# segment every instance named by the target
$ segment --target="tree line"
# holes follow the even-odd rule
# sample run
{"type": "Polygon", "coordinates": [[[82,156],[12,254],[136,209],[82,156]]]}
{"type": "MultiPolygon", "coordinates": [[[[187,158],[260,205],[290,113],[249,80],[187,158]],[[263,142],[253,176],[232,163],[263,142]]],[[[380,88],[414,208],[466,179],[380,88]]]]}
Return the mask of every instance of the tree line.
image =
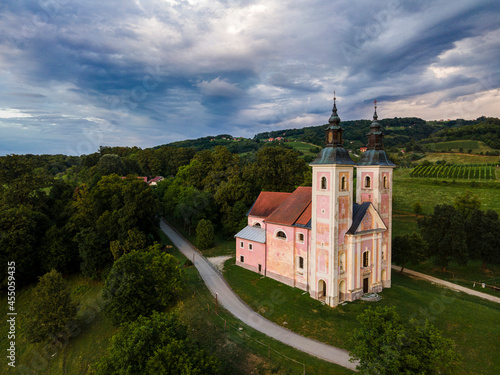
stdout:
{"type": "MultiPolygon", "coordinates": [[[[432,257],[435,265],[440,267],[445,272],[450,261],[454,261],[460,265],[464,266],[471,260],[481,260],[483,269],[489,264],[500,265],[500,239],[496,234],[500,233],[500,220],[497,212],[491,209],[484,211],[480,209],[481,203],[477,197],[469,191],[462,195],[457,197],[453,205],[447,204],[436,205],[432,214],[418,219],[418,225],[420,232],[396,236],[393,240],[393,261],[402,266],[402,270],[407,263],[417,264],[432,257]]],[[[422,213],[422,207],[417,201],[413,206],[416,216],[422,213]]]]}

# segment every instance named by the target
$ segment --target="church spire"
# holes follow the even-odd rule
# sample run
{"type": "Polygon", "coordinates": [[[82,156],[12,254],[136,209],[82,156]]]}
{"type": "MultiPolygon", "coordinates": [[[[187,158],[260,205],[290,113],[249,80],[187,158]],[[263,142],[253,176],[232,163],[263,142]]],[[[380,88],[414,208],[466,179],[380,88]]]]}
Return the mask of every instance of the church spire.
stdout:
{"type": "Polygon", "coordinates": [[[333,105],[332,114],[329,119],[329,125],[326,130],[326,140],[325,144],[329,147],[343,147],[342,144],[343,144],[342,133],[344,129],[340,126],[340,119],[337,113],[336,100],[336,95],[334,90],[334,101],[333,105]]]}
{"type": "Polygon", "coordinates": [[[381,131],[381,127],[378,122],[377,107],[377,101],[375,98],[374,103],[374,112],[373,121],[370,127],[370,132],[366,135],[368,135],[368,141],[367,150],[383,150],[383,135],[381,131]]]}

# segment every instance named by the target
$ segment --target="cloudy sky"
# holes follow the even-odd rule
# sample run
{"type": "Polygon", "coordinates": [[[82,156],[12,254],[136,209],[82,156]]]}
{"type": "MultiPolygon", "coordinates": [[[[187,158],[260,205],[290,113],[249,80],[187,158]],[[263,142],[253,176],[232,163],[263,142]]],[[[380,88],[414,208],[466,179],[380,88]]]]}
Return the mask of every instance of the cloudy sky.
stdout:
{"type": "Polygon", "coordinates": [[[12,153],[45,153],[86,154],[96,151],[100,145],[115,145],[148,147],[184,139],[224,133],[249,137],[263,131],[324,124],[330,115],[334,88],[338,99],[339,116],[344,120],[370,118],[373,112],[372,101],[378,98],[380,118],[416,116],[426,119],[476,118],[482,115],[500,117],[500,1],[358,0],[105,0],[2,0],[0,4],[0,155],[12,153]]]}

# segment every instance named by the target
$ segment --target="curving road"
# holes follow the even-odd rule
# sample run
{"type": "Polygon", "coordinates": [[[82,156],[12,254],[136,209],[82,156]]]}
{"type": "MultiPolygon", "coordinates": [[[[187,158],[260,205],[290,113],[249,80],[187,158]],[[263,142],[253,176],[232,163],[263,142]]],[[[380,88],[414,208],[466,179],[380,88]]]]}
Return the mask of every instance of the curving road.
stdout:
{"type": "Polygon", "coordinates": [[[161,228],[174,244],[187,258],[192,260],[194,255],[194,263],[196,267],[208,288],[213,294],[217,293],[219,303],[223,306],[237,318],[247,325],[273,338],[294,348],[327,361],[350,369],[355,371],[356,363],[349,362],[350,355],[347,351],[337,348],[297,334],[274,323],[264,318],[255,312],[238,297],[228,285],[225,280],[197,250],[173,228],[163,221],[161,221],[161,228]]]}

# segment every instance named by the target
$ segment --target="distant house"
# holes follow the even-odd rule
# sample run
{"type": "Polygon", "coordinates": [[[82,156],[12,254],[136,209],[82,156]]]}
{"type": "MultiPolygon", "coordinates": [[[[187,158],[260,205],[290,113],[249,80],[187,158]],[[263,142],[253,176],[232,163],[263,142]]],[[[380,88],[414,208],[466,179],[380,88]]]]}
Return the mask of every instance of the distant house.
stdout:
{"type": "Polygon", "coordinates": [[[269,138],[268,141],[270,142],[272,142],[276,139],[272,138],[269,138]]]}
{"type": "Polygon", "coordinates": [[[157,184],[158,183],[162,181],[163,179],[164,181],[164,177],[160,176],[157,176],[153,178],[149,181],[149,185],[152,186],[156,186],[157,184]]]}
{"type": "Polygon", "coordinates": [[[360,147],[360,152],[363,153],[367,151],[367,147],[360,147]]]}
{"type": "Polygon", "coordinates": [[[280,141],[285,139],[284,138],[280,136],[280,137],[275,138],[276,141],[280,141]]]}

